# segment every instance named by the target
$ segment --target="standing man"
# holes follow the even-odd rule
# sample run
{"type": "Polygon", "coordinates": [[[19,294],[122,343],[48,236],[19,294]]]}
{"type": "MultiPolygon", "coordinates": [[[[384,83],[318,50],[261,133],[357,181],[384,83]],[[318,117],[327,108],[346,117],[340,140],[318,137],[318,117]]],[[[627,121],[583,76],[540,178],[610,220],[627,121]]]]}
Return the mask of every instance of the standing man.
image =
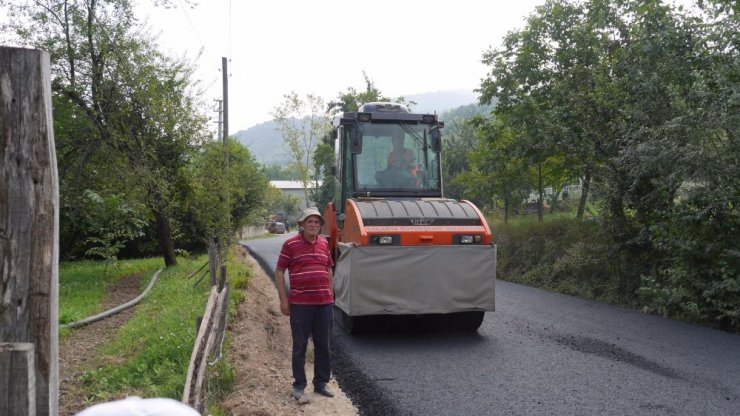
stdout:
{"type": "Polygon", "coordinates": [[[307,384],[304,365],[308,340],[312,335],[314,347],[314,371],[313,386],[315,392],[327,397],[333,397],[334,393],[327,387],[330,377],[329,339],[333,318],[333,279],[332,270],[333,262],[326,239],[318,233],[324,221],[318,210],[312,207],[304,209],[298,221],[302,231],[284,242],[276,267],[275,280],[280,300],[280,309],[283,314],[290,317],[290,322],[293,342],[292,349],[292,368],[294,380],[291,396],[298,401],[305,401],[304,390],[307,384]],[[284,275],[286,268],[289,272],[290,290],[286,293],[284,275]]]}

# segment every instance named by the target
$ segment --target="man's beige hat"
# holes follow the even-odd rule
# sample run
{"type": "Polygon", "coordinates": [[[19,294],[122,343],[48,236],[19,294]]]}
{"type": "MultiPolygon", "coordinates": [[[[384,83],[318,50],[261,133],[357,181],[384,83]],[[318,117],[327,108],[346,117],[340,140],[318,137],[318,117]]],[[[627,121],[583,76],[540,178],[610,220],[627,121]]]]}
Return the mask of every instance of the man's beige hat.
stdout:
{"type": "Polygon", "coordinates": [[[324,224],[324,220],[321,214],[316,207],[308,207],[303,210],[298,220],[299,223],[303,222],[304,220],[310,216],[318,216],[322,225],[324,224]]]}

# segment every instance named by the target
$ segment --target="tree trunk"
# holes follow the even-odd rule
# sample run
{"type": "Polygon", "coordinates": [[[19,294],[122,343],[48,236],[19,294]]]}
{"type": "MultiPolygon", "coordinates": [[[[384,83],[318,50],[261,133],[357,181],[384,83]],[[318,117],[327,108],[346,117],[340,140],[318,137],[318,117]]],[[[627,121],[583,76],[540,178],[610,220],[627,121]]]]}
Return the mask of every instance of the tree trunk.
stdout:
{"type": "Polygon", "coordinates": [[[585,211],[585,207],[587,200],[590,187],[591,173],[590,169],[588,169],[583,179],[582,184],[582,189],[581,196],[579,202],[577,214],[577,219],[582,219],[585,211]]]}
{"type": "Polygon", "coordinates": [[[171,229],[169,222],[169,218],[164,208],[153,209],[156,220],[157,235],[161,252],[163,256],[166,266],[168,267],[177,265],[177,263],[171,229]]]}
{"type": "Polygon", "coordinates": [[[542,165],[541,161],[538,165],[538,188],[539,193],[538,202],[538,222],[543,222],[543,190],[542,169],[542,165]]]}
{"type": "Polygon", "coordinates": [[[559,203],[560,191],[555,191],[553,194],[552,201],[550,209],[550,214],[553,214],[559,207],[559,203]]]}
{"type": "Polygon", "coordinates": [[[504,199],[504,223],[506,224],[508,223],[509,211],[510,204],[509,203],[509,198],[507,197],[505,198],[504,199]]]}

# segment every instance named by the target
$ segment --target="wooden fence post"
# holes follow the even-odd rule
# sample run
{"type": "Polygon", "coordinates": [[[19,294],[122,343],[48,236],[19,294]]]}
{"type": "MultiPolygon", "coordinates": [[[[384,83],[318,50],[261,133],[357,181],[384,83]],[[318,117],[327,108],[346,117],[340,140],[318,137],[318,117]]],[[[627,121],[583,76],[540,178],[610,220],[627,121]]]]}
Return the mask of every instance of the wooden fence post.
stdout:
{"type": "Polygon", "coordinates": [[[0,343],[0,367],[9,369],[2,374],[2,388],[3,394],[0,398],[0,415],[17,416],[36,415],[35,407],[36,403],[35,390],[34,348],[32,343],[0,343]]]}
{"type": "MultiPolygon", "coordinates": [[[[52,119],[50,69],[50,55],[43,51],[0,46],[0,343],[32,343],[34,351],[36,414],[57,416],[58,412],[58,238],[59,216],[57,171],[52,119]]],[[[5,400],[9,389],[6,377],[10,376],[12,368],[0,362],[0,400],[5,400]]]]}

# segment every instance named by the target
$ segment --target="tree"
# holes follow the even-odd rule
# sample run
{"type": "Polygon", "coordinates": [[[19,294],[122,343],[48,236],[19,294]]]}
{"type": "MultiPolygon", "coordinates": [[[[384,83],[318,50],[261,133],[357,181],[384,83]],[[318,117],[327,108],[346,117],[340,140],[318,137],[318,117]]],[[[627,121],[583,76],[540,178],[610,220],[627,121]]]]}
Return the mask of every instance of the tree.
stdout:
{"type": "MultiPolygon", "coordinates": [[[[470,157],[476,146],[477,142],[475,128],[473,124],[468,122],[468,117],[472,117],[477,113],[474,111],[458,115],[460,112],[450,112],[445,114],[441,117],[445,123],[444,133],[442,143],[442,151],[443,157],[442,174],[445,196],[455,199],[463,199],[466,194],[465,189],[465,184],[461,181],[460,174],[469,171],[470,165],[470,157]]],[[[476,106],[471,104],[469,107],[475,108],[476,106]]],[[[482,201],[474,201],[479,203],[482,201]]]]}
{"type": "Polygon", "coordinates": [[[313,169],[312,155],[315,148],[321,138],[327,134],[331,127],[328,117],[323,113],[325,106],[323,99],[310,93],[303,99],[294,92],[284,95],[284,102],[274,109],[273,116],[277,125],[277,129],[282,135],[290,150],[293,160],[292,165],[299,174],[299,178],[303,186],[306,206],[310,203],[308,187],[313,169]]]}
{"type": "MultiPolygon", "coordinates": [[[[631,135],[643,143],[629,157],[630,163],[639,165],[639,194],[629,195],[629,203],[641,211],[640,219],[646,230],[645,234],[662,258],[651,272],[642,278],[641,291],[648,309],[665,314],[710,322],[726,329],[740,329],[740,258],[736,249],[740,244],[737,231],[740,226],[740,158],[738,154],[740,123],[740,93],[737,88],[740,71],[736,62],[740,49],[740,18],[735,2],[707,1],[700,18],[684,17],[666,22],[668,15],[650,22],[646,18],[634,32],[642,47],[666,48],[672,52],[661,51],[655,63],[636,63],[652,77],[646,79],[638,74],[625,79],[643,86],[651,81],[664,91],[656,99],[670,100],[662,106],[666,114],[655,114],[651,119],[659,122],[646,139],[637,128],[630,129],[631,135]]],[[[646,9],[644,13],[659,13],[663,11],[646,9]]],[[[648,108],[657,107],[661,103],[652,103],[648,108]]],[[[635,49],[631,55],[640,58],[635,49]]]]}
{"type": "MultiPolygon", "coordinates": [[[[335,132],[329,130],[321,139],[321,143],[317,145],[313,155],[314,167],[313,177],[316,185],[311,197],[319,206],[323,206],[334,198],[335,188],[337,184],[333,171],[335,163],[334,156],[334,148],[335,132]]],[[[410,106],[416,103],[407,101],[402,96],[394,100],[384,95],[364,71],[363,76],[365,83],[365,91],[359,91],[353,87],[348,87],[344,92],[340,92],[336,98],[328,103],[326,107],[326,114],[328,121],[338,113],[358,111],[361,105],[370,102],[393,101],[410,106]]]]}
{"type": "Polygon", "coordinates": [[[313,159],[315,168],[313,178],[316,185],[311,193],[311,199],[316,202],[318,207],[322,207],[334,199],[336,180],[332,170],[335,166],[334,139],[335,135],[333,131],[329,131],[323,136],[321,142],[315,149],[313,159]]]}
{"type": "MultiPolygon", "coordinates": [[[[734,3],[722,0],[702,2],[702,13],[687,14],[660,1],[569,1],[549,1],[529,18],[525,29],[508,34],[502,48],[483,55],[491,70],[481,86],[482,102],[498,97],[500,101],[489,124],[501,123],[504,128],[494,129],[489,141],[505,145],[501,151],[511,162],[520,158],[543,163],[543,176],[554,182],[554,171],[548,172],[547,163],[559,164],[598,192],[605,225],[621,269],[620,290],[633,294],[638,287],[646,308],[675,316],[714,321],[737,329],[740,322],[740,287],[737,283],[740,258],[734,248],[739,244],[737,235],[740,174],[738,148],[738,57],[740,20],[734,3]],[[507,145],[508,133],[514,139],[507,145]]],[[[497,164],[492,158],[475,167],[479,172],[497,164]]]]}
{"type": "Polygon", "coordinates": [[[296,178],[298,174],[292,167],[277,163],[272,163],[262,167],[263,172],[269,180],[291,180],[296,178]]]}
{"type": "Polygon", "coordinates": [[[329,102],[327,108],[327,114],[332,115],[342,112],[349,112],[358,111],[362,104],[373,102],[387,102],[391,101],[407,105],[409,107],[416,103],[412,101],[408,101],[402,96],[395,99],[385,96],[375,84],[363,70],[363,76],[365,84],[365,91],[359,91],[353,87],[348,87],[344,92],[340,92],[335,100],[329,102]]]}
{"type": "Polygon", "coordinates": [[[610,124],[615,113],[613,102],[615,88],[611,78],[615,39],[622,29],[615,10],[609,8],[609,3],[598,0],[580,3],[558,0],[541,5],[528,20],[526,28],[508,34],[501,49],[488,51],[484,55],[484,62],[492,68],[480,86],[481,102],[488,103],[495,98],[500,99],[494,113],[504,117],[517,133],[517,153],[537,164],[553,156],[561,160],[567,176],[581,178],[583,190],[577,216],[581,219],[594,174],[606,156],[603,151],[605,144],[614,140],[614,130],[610,124]]]}
{"type": "Polygon", "coordinates": [[[243,225],[263,220],[265,215],[264,207],[269,195],[269,182],[248,149],[237,141],[230,138],[227,142],[230,157],[228,169],[224,165],[224,142],[211,142],[205,145],[202,151],[196,154],[190,167],[190,197],[187,202],[187,211],[193,220],[193,235],[206,244],[212,239],[219,242],[222,258],[225,251],[233,242],[237,230],[243,225]]]}
{"type": "Polygon", "coordinates": [[[507,126],[505,122],[486,119],[480,115],[469,120],[469,124],[476,128],[477,145],[474,151],[470,153],[471,168],[469,172],[462,173],[460,177],[461,182],[466,185],[466,192],[480,201],[488,201],[482,206],[503,207],[504,221],[507,222],[512,209],[517,209],[528,193],[534,187],[535,179],[532,174],[527,160],[517,155],[514,144],[516,135],[507,126]]]}
{"type": "MultiPolygon", "coordinates": [[[[52,84],[62,203],[61,221],[75,219],[74,209],[83,201],[81,196],[87,188],[105,194],[116,194],[132,204],[142,201],[151,210],[161,251],[167,266],[175,264],[172,214],[178,203],[173,197],[191,153],[207,135],[207,121],[195,85],[191,80],[192,68],[188,62],[169,58],[158,52],[154,40],[135,22],[129,2],[124,0],[87,1],[75,0],[59,0],[46,2],[8,2],[12,27],[26,44],[49,51],[52,57],[52,84]]],[[[63,238],[73,238],[76,225],[62,224],[63,238]]]]}

